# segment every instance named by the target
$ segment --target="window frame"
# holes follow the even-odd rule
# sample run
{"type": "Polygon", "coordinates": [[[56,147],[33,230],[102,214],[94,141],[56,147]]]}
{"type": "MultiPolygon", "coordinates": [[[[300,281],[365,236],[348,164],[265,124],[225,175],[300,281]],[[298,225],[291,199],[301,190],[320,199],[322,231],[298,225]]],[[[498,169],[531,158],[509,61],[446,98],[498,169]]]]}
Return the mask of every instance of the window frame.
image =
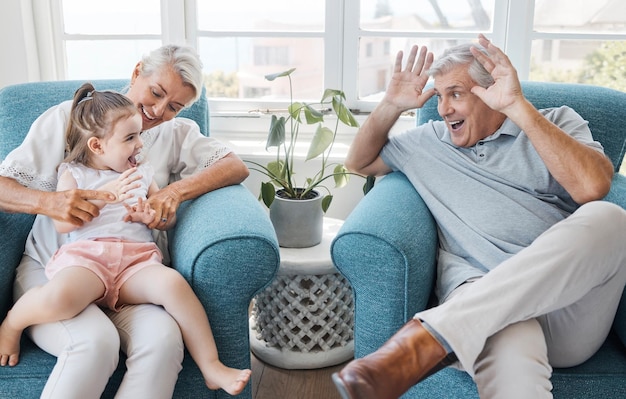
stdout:
{"type": "MultiPolygon", "coordinates": [[[[360,30],[358,17],[345,17],[351,15],[360,15],[359,0],[325,0],[325,32],[207,32],[197,30],[196,0],[171,1],[160,0],[161,12],[161,34],[81,35],[70,35],[63,32],[62,0],[32,0],[37,24],[41,27],[37,31],[40,65],[43,79],[66,79],[65,40],[130,39],[156,39],[164,42],[184,43],[196,47],[200,37],[270,36],[281,37],[321,37],[324,41],[324,87],[342,88],[346,95],[348,106],[361,114],[360,120],[375,107],[376,103],[372,101],[358,100],[357,76],[354,72],[358,67],[359,38],[364,37],[411,37],[418,45],[421,38],[462,39],[475,39],[478,32],[472,31],[428,32],[411,31],[399,32],[360,30]]],[[[533,40],[550,39],[579,40],[626,40],[626,34],[588,33],[554,33],[534,31],[533,26],[535,0],[526,1],[508,0],[494,0],[494,12],[492,32],[483,32],[497,45],[505,51],[515,66],[521,80],[527,80],[529,76],[533,40]]],[[[258,137],[258,132],[264,132],[268,122],[262,113],[250,111],[266,109],[283,109],[287,102],[233,99],[209,99],[212,119],[212,131],[237,133],[246,136],[258,137]],[[237,117],[238,123],[231,123],[233,119],[237,117]]],[[[400,124],[406,127],[415,122],[413,117],[401,118],[400,124]]]]}

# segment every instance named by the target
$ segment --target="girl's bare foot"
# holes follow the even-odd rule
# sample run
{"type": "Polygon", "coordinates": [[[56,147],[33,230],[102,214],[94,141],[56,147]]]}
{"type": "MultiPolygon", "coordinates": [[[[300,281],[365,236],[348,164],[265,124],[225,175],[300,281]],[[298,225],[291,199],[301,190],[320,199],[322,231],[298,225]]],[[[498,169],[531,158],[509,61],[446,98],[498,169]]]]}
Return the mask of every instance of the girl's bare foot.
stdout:
{"type": "Polygon", "coordinates": [[[205,382],[210,389],[222,389],[231,395],[236,395],[242,392],[251,377],[251,369],[245,369],[243,370],[227,367],[220,362],[216,361],[209,374],[210,379],[205,377],[205,382]]]}
{"type": "Polygon", "coordinates": [[[0,366],[15,366],[19,360],[21,331],[17,331],[8,326],[6,321],[0,325],[0,366]]]}

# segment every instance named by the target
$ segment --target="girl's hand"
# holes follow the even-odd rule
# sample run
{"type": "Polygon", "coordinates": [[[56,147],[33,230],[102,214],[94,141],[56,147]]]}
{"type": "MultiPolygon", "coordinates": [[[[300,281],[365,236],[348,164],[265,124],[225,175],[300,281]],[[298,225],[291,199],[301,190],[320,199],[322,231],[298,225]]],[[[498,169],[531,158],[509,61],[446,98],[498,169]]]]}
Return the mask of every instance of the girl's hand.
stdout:
{"type": "Polygon", "coordinates": [[[141,186],[138,180],[142,178],[142,175],[136,174],[137,168],[135,167],[125,171],[115,180],[104,185],[99,188],[100,191],[107,191],[113,193],[116,198],[112,203],[122,202],[134,196],[129,192],[141,186]]]}
{"type": "Polygon", "coordinates": [[[148,226],[148,225],[154,221],[156,213],[156,211],[152,209],[148,203],[143,201],[144,200],[140,197],[135,205],[131,206],[124,202],[123,204],[126,208],[127,212],[123,220],[126,222],[133,222],[142,223],[148,226]]]}

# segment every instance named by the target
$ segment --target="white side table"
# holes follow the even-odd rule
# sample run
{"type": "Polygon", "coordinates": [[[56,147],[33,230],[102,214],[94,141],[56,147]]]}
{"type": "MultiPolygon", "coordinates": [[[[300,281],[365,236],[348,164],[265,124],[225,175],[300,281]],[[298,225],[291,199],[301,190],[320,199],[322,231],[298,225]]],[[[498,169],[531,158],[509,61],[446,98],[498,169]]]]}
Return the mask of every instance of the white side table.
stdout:
{"type": "Polygon", "coordinates": [[[338,273],[333,264],[330,255],[330,244],[344,221],[325,217],[321,244],[307,248],[280,248],[281,263],[276,278],[267,288],[255,297],[250,323],[250,336],[251,350],[258,358],[267,363],[284,369],[309,369],[325,367],[341,363],[353,357],[353,336],[354,310],[352,290],[346,279],[338,273]]]}

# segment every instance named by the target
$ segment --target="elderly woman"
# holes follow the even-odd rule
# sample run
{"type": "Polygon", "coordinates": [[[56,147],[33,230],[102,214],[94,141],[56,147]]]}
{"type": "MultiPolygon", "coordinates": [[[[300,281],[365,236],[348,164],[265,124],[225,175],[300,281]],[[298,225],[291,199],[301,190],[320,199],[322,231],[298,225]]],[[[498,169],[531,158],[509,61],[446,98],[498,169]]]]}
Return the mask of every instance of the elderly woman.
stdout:
{"type": "MultiPolygon", "coordinates": [[[[166,238],[164,232],[170,225],[180,204],[215,189],[242,182],[248,175],[248,170],[241,160],[222,144],[201,134],[197,125],[188,119],[175,118],[178,113],[199,98],[203,82],[201,60],[191,48],[169,45],[155,50],[146,56],[135,66],[127,93],[142,115],[143,156],[149,158],[160,190],[148,200],[158,216],[149,227],[160,230],[157,240],[165,256],[166,238]]],[[[120,346],[127,356],[127,370],[116,397],[171,398],[183,358],[184,347],[179,327],[171,316],[159,306],[144,304],[124,307],[120,312],[108,312],[93,304],[73,319],[34,326],[27,332],[38,346],[57,357],[57,362],[42,393],[43,398],[99,398],[117,365],[120,346]]],[[[14,289],[16,299],[28,290],[45,282],[44,265],[64,240],[57,235],[51,219],[82,225],[98,215],[98,208],[90,200],[103,199],[104,193],[86,190],[56,191],[56,166],[64,159],[65,147],[64,136],[71,106],[69,100],[49,109],[35,121],[23,143],[6,157],[0,166],[0,210],[36,214],[35,222],[26,244],[25,253],[18,269],[14,289]]]]}

